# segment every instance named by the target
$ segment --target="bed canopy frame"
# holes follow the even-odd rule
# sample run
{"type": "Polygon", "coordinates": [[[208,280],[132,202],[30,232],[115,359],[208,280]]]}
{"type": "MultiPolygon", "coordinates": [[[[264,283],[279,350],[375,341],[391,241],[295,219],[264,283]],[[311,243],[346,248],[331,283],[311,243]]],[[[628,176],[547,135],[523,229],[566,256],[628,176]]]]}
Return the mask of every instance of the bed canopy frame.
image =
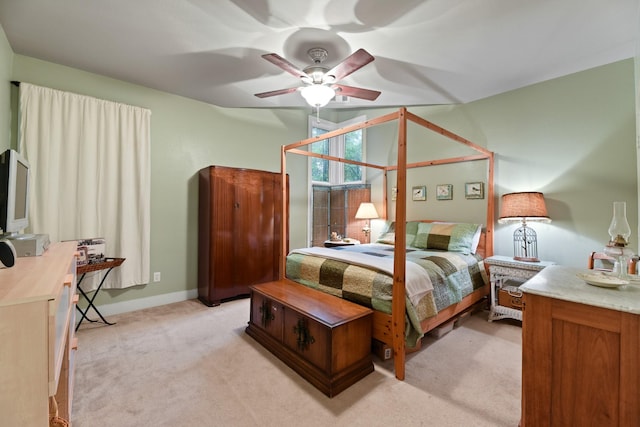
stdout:
{"type": "MultiPolygon", "coordinates": [[[[388,219],[387,196],[387,172],[396,170],[397,187],[395,223],[394,268],[392,298],[391,331],[391,340],[394,353],[394,371],[397,379],[404,380],[406,352],[404,336],[405,320],[406,216],[407,190],[406,192],[407,169],[430,166],[482,160],[488,160],[486,228],[485,257],[491,256],[493,252],[494,186],[494,153],[458,135],[420,117],[408,111],[405,106],[394,112],[356,124],[325,133],[319,136],[306,139],[281,147],[281,166],[283,199],[282,212],[282,237],[288,234],[288,217],[286,176],[287,172],[286,167],[287,153],[319,158],[377,169],[383,171],[383,210],[388,219]],[[350,160],[338,157],[310,152],[301,148],[313,143],[345,134],[350,132],[375,126],[392,121],[398,121],[397,156],[397,164],[393,166],[385,166],[350,160]],[[410,163],[407,162],[407,120],[464,145],[479,153],[471,155],[410,163]]],[[[280,261],[280,279],[284,279],[288,246],[288,239],[283,237],[280,261]]]]}

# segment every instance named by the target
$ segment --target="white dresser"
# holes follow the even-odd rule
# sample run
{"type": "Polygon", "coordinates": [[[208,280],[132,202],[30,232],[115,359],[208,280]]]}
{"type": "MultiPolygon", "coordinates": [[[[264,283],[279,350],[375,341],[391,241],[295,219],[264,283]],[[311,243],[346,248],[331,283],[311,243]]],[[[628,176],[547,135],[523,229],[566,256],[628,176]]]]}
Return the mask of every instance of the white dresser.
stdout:
{"type": "Polygon", "coordinates": [[[18,258],[15,265],[11,268],[0,270],[0,424],[10,426],[47,426],[49,422],[49,398],[54,397],[58,405],[59,417],[70,419],[73,388],[73,358],[76,346],[75,332],[76,276],[76,242],[55,243],[41,256],[18,258]]]}

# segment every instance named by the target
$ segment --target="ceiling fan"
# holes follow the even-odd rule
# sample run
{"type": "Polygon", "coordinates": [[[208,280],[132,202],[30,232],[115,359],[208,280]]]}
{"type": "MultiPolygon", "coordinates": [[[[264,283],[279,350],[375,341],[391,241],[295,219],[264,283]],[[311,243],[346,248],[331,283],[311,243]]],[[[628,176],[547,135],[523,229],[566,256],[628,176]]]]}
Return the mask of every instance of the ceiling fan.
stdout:
{"type": "Polygon", "coordinates": [[[324,106],[337,95],[341,95],[374,101],[382,92],[339,84],[337,82],[351,74],[376,59],[364,49],[358,50],[331,69],[322,65],[328,56],[327,50],[323,48],[311,48],[307,53],[314,63],[302,70],[275,53],[262,55],[263,58],[296,77],[300,78],[304,86],[277,90],[255,94],[258,98],[265,98],[299,91],[310,106],[318,108],[324,106]]]}

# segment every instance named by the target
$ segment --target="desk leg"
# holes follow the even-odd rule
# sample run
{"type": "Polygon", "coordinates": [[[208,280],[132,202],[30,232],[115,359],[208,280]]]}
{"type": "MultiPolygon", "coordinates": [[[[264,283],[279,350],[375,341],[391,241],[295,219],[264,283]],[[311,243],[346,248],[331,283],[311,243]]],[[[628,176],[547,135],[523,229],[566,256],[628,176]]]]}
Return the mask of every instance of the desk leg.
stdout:
{"type": "MultiPolygon", "coordinates": [[[[99,320],[95,320],[88,318],[87,313],[90,306],[87,307],[84,311],[77,305],[76,304],[76,309],[80,312],[81,316],[80,320],[78,324],[82,322],[85,319],[90,322],[96,322],[99,320]]],[[[85,300],[89,301],[89,298],[83,290],[79,288],[77,288],[81,294],[85,299],[85,300]]]]}
{"type": "Polygon", "coordinates": [[[80,325],[85,318],[91,322],[96,322],[96,320],[89,319],[86,315],[91,307],[93,308],[103,322],[108,325],[116,324],[106,320],[93,303],[108,275],[113,268],[113,266],[107,270],[102,279],[96,290],[91,298],[88,297],[85,292],[81,289],[80,285],[86,273],[82,275],[78,283],[77,288],[84,297],[88,302],[88,305],[83,313],[80,309],[82,316],[76,327],[76,332],[80,325]]]}
{"type": "MultiPolygon", "coordinates": [[[[85,319],[91,322],[95,322],[98,320],[94,320],[87,317],[87,314],[91,306],[91,305],[87,306],[85,310],[84,311],[77,305],[76,304],[76,309],[80,312],[81,316],[80,320],[76,326],[76,331],[77,331],[80,325],[84,319],[85,319]]],[[[89,301],[90,300],[86,293],[84,292],[80,286],[86,274],[85,272],[80,278],[77,285],[77,289],[85,299],[85,300],[89,301]]]]}

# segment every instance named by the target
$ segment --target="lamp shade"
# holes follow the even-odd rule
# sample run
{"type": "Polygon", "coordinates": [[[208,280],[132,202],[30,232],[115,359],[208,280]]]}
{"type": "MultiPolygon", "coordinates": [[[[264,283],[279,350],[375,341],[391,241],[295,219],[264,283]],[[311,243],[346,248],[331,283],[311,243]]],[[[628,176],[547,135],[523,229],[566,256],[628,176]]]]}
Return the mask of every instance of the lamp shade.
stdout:
{"type": "Polygon", "coordinates": [[[301,94],[310,106],[319,108],[324,106],[335,96],[335,92],[332,88],[325,85],[319,84],[312,84],[301,89],[301,94]]]}
{"type": "Polygon", "coordinates": [[[356,213],[355,218],[358,219],[372,219],[379,218],[378,214],[373,203],[364,202],[360,204],[360,205],[356,213]]]}
{"type": "Polygon", "coordinates": [[[549,222],[551,221],[548,215],[543,194],[539,192],[520,192],[504,194],[501,199],[501,205],[499,221],[501,223],[526,220],[527,221],[549,222]]]}

